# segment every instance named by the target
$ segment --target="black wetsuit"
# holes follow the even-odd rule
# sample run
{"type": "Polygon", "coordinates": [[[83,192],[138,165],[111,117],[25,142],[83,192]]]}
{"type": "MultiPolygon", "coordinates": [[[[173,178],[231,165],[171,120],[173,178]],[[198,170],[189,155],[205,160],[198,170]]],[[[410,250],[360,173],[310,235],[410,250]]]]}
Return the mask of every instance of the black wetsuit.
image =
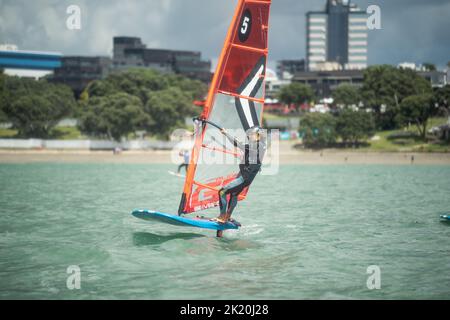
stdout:
{"type": "Polygon", "coordinates": [[[241,163],[239,166],[240,171],[236,178],[222,188],[219,192],[221,215],[226,213],[231,214],[237,204],[239,194],[247,187],[251,184],[261,168],[262,164],[262,160],[265,154],[266,146],[264,142],[258,141],[251,144],[243,144],[232,138],[227,135],[227,138],[237,147],[243,151],[244,155],[241,163]],[[227,205],[227,195],[231,194],[228,206],[227,205]]]}

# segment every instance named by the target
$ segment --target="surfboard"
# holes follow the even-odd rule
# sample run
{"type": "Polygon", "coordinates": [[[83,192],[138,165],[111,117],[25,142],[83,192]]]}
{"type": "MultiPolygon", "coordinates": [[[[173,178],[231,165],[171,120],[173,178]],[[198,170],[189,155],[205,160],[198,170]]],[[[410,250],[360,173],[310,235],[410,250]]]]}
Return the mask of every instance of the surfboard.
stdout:
{"type": "Polygon", "coordinates": [[[191,218],[175,215],[155,211],[147,210],[134,210],[132,213],[133,216],[137,218],[149,221],[155,221],[164,223],[176,226],[193,227],[201,228],[203,229],[220,230],[237,229],[241,226],[240,223],[234,220],[230,221],[225,224],[222,224],[205,217],[199,217],[199,216],[191,218]]]}
{"type": "Polygon", "coordinates": [[[171,171],[168,171],[168,173],[174,176],[181,178],[185,178],[185,175],[182,175],[182,174],[171,171]]]}
{"type": "Polygon", "coordinates": [[[444,221],[450,221],[450,215],[441,215],[440,218],[444,221]]]}

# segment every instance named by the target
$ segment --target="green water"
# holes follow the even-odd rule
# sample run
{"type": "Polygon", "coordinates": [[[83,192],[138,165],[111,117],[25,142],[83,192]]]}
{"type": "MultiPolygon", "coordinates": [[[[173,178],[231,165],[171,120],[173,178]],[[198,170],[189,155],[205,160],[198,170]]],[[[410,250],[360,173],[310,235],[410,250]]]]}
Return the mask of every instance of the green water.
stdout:
{"type": "Polygon", "coordinates": [[[138,220],[129,214],[133,208],[146,208],[169,212],[176,212],[183,181],[166,173],[174,168],[170,165],[56,164],[2,165],[0,169],[0,299],[14,298],[39,299],[332,299],[340,298],[380,299],[450,299],[450,224],[439,222],[439,214],[450,210],[450,166],[283,166],[277,176],[259,176],[255,182],[247,201],[238,206],[235,216],[243,225],[242,230],[227,232],[224,239],[216,239],[213,232],[190,228],[184,228],[138,220]],[[67,267],[75,264],[81,268],[81,290],[69,290],[66,285],[67,267]],[[381,290],[367,289],[367,268],[376,264],[381,270],[381,290]]]}

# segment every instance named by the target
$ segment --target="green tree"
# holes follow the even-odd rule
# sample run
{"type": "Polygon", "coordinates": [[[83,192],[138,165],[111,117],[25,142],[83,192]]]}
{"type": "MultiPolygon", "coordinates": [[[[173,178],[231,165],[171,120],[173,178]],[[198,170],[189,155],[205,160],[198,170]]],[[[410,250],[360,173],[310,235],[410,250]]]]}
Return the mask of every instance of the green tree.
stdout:
{"type": "Polygon", "coordinates": [[[345,106],[358,105],[361,100],[361,97],[359,91],[355,86],[348,84],[341,84],[336,88],[332,94],[333,99],[335,104],[345,106]]]}
{"type": "Polygon", "coordinates": [[[346,144],[350,142],[354,145],[358,145],[361,140],[365,140],[371,137],[375,132],[375,126],[372,114],[364,111],[354,111],[350,109],[343,109],[339,114],[337,118],[336,125],[336,130],[337,134],[341,137],[343,142],[346,144]]]}
{"type": "Polygon", "coordinates": [[[174,87],[178,88],[187,95],[189,95],[191,100],[203,99],[207,92],[208,88],[205,84],[200,81],[196,80],[192,80],[180,75],[169,75],[167,77],[170,87],[174,87]]]}
{"type": "Polygon", "coordinates": [[[436,65],[431,63],[426,62],[422,64],[423,68],[427,71],[435,71],[437,70],[436,65]]]}
{"type": "Polygon", "coordinates": [[[5,81],[3,97],[3,111],[9,120],[18,131],[20,136],[28,138],[46,138],[49,136],[51,129],[55,127],[60,120],[71,115],[76,105],[72,90],[68,87],[64,85],[51,84],[44,80],[38,81],[30,79],[14,77],[6,77],[5,81]]]}
{"type": "Polygon", "coordinates": [[[184,125],[185,118],[189,116],[194,116],[196,113],[192,103],[192,97],[177,87],[171,87],[167,89],[153,92],[148,92],[148,98],[145,107],[145,111],[155,120],[153,125],[150,128],[150,133],[162,136],[167,137],[172,130],[178,127],[183,127],[184,125]]]}
{"type": "Polygon", "coordinates": [[[436,88],[434,92],[434,98],[439,107],[448,110],[446,111],[450,111],[449,109],[450,105],[450,85],[447,85],[441,88],[436,88]]]}
{"type": "Polygon", "coordinates": [[[397,127],[396,116],[401,103],[407,96],[422,94],[428,94],[432,92],[431,84],[426,80],[418,75],[415,71],[408,69],[398,69],[394,67],[386,65],[368,67],[364,74],[364,82],[361,91],[364,105],[370,108],[374,111],[375,119],[377,127],[381,129],[393,129],[397,127]]]}
{"type": "Polygon", "coordinates": [[[436,108],[434,104],[434,99],[432,94],[422,94],[406,97],[402,102],[400,106],[399,114],[397,116],[397,121],[404,125],[411,123],[416,126],[420,135],[422,139],[426,139],[426,131],[427,127],[428,119],[436,113],[436,108]]]}
{"type": "Polygon", "coordinates": [[[282,88],[281,89],[278,95],[280,101],[284,103],[289,105],[294,104],[297,110],[298,110],[301,105],[314,99],[314,92],[311,86],[305,84],[294,82],[289,85],[282,88]]]}
{"type": "MultiPolygon", "coordinates": [[[[203,99],[207,91],[207,87],[201,82],[189,79],[179,75],[167,75],[161,74],[153,70],[143,69],[136,69],[123,72],[113,73],[104,80],[95,81],[89,84],[80,97],[80,118],[86,119],[85,113],[92,113],[92,107],[99,104],[97,98],[105,98],[109,99],[119,93],[123,93],[131,97],[137,98],[140,102],[143,112],[147,114],[151,120],[145,122],[145,129],[152,134],[167,138],[171,130],[178,126],[184,126],[184,121],[185,117],[194,115],[199,110],[194,110],[192,103],[194,99],[203,99]]],[[[83,125],[81,127],[82,131],[88,133],[93,131],[87,129],[91,126],[83,125]]],[[[98,132],[104,133],[104,129],[98,132]]]]}
{"type": "Polygon", "coordinates": [[[6,77],[4,74],[2,69],[0,69],[0,123],[7,122],[7,117],[3,110],[5,109],[6,103],[7,100],[5,87],[6,83],[6,77]]]}
{"type": "Polygon", "coordinates": [[[306,147],[310,148],[321,148],[328,147],[335,143],[336,139],[336,130],[335,132],[336,123],[335,119],[332,115],[328,114],[316,113],[307,113],[300,121],[300,133],[303,139],[303,143],[306,147]]]}
{"type": "Polygon", "coordinates": [[[447,85],[441,88],[436,88],[434,94],[434,98],[435,102],[437,105],[440,113],[447,117],[447,120],[449,124],[450,122],[450,85],[447,85]]]}
{"type": "Polygon", "coordinates": [[[80,118],[79,126],[81,131],[93,136],[105,137],[119,141],[124,137],[127,137],[129,134],[141,129],[147,129],[153,124],[153,120],[144,110],[141,100],[136,97],[123,92],[112,95],[103,97],[95,97],[89,100],[80,118]]]}

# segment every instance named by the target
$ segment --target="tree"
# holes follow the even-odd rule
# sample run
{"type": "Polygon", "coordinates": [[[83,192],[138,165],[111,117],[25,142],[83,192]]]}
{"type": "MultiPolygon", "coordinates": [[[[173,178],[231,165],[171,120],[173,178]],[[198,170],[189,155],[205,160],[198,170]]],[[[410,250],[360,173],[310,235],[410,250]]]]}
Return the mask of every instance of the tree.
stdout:
{"type": "Polygon", "coordinates": [[[147,129],[153,124],[153,120],[149,115],[145,113],[140,99],[134,96],[121,92],[113,95],[102,97],[95,97],[89,100],[87,105],[80,118],[80,127],[81,131],[94,136],[111,138],[119,142],[122,137],[126,137],[130,134],[140,129],[147,129]]]}
{"type": "Polygon", "coordinates": [[[435,103],[436,103],[439,109],[439,111],[443,111],[443,112],[448,119],[448,123],[450,123],[450,85],[443,86],[445,87],[435,89],[434,96],[435,103]]]}
{"type": "MultiPolygon", "coordinates": [[[[99,101],[107,101],[114,97],[119,93],[122,93],[139,100],[139,105],[142,110],[148,117],[143,128],[152,134],[167,138],[171,130],[178,126],[184,126],[184,118],[195,114],[192,104],[193,100],[198,99],[203,99],[207,91],[207,86],[198,81],[192,80],[179,75],[167,75],[161,74],[153,70],[143,69],[136,69],[123,72],[110,74],[106,79],[92,82],[89,85],[80,96],[80,118],[87,120],[85,113],[89,113],[89,119],[92,119],[92,111],[93,107],[99,104],[98,98],[106,98],[99,101]]],[[[84,133],[95,132],[105,135],[105,128],[96,128],[102,130],[87,130],[92,126],[84,125],[80,127],[84,133]]],[[[134,101],[132,105],[137,105],[134,101]]],[[[121,133],[126,131],[119,130],[121,133]]],[[[110,122],[111,125],[116,122],[110,122]]]]}
{"type": "Polygon", "coordinates": [[[343,109],[339,114],[337,118],[336,125],[336,130],[337,134],[341,137],[343,142],[346,144],[349,142],[353,143],[353,145],[358,145],[361,140],[366,139],[372,136],[375,132],[375,126],[372,114],[364,111],[355,111],[348,109],[343,109]]]}
{"type": "Polygon", "coordinates": [[[333,99],[335,104],[345,106],[358,105],[361,100],[361,97],[359,91],[355,86],[348,84],[341,84],[336,88],[332,94],[333,99]]]}
{"type": "Polygon", "coordinates": [[[279,93],[279,99],[284,103],[289,105],[294,104],[297,110],[299,109],[300,105],[305,103],[314,99],[314,92],[310,86],[305,84],[294,82],[289,85],[282,88],[279,93]]]}
{"type": "Polygon", "coordinates": [[[6,83],[6,77],[4,74],[2,69],[0,69],[0,123],[7,122],[7,117],[3,110],[5,109],[6,103],[7,100],[5,87],[6,83]]]}
{"type": "Polygon", "coordinates": [[[335,128],[336,124],[335,119],[332,115],[328,114],[316,113],[307,113],[300,121],[300,133],[303,139],[303,144],[307,147],[317,148],[321,148],[328,147],[335,143],[336,139],[336,135],[335,128]]]}
{"type": "Polygon", "coordinates": [[[425,63],[422,64],[423,68],[427,71],[436,71],[437,69],[435,64],[425,62],[425,63]]]}
{"type": "Polygon", "coordinates": [[[72,114],[76,104],[72,90],[65,85],[51,84],[44,80],[40,81],[36,81],[32,79],[13,77],[6,77],[2,99],[3,111],[7,118],[18,131],[20,136],[28,138],[46,138],[49,136],[51,129],[55,127],[60,120],[72,114]]]}
{"type": "Polygon", "coordinates": [[[400,106],[399,114],[397,116],[397,121],[404,125],[411,123],[415,124],[418,130],[419,134],[422,139],[426,139],[426,132],[428,119],[437,112],[434,103],[433,95],[429,94],[421,94],[419,95],[415,95],[405,98],[402,102],[400,106]]]}
{"type": "Polygon", "coordinates": [[[177,127],[183,127],[185,118],[188,116],[194,116],[195,112],[190,95],[185,93],[175,86],[165,90],[149,92],[147,102],[145,106],[145,111],[155,119],[154,124],[150,127],[149,132],[161,136],[168,137],[169,133],[177,127]]]}
{"type": "Polygon", "coordinates": [[[450,106],[450,85],[448,84],[445,86],[440,88],[436,88],[434,92],[434,94],[435,100],[439,107],[444,108],[448,110],[450,106]]]}
{"type": "Polygon", "coordinates": [[[398,69],[394,67],[385,65],[375,66],[367,68],[364,74],[364,82],[361,91],[364,105],[370,108],[374,111],[375,119],[377,127],[384,130],[397,128],[396,116],[401,103],[407,96],[422,94],[428,94],[432,92],[431,84],[426,80],[418,75],[415,71],[408,69],[398,69]]]}

